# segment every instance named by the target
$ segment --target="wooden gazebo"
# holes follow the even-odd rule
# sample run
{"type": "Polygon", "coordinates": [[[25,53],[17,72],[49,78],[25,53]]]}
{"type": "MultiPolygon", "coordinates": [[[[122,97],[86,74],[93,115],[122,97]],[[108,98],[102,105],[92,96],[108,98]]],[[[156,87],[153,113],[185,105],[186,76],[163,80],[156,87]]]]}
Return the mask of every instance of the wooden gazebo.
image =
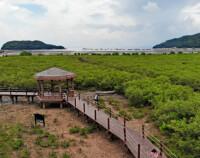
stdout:
{"type": "Polygon", "coordinates": [[[63,94],[73,96],[74,94],[74,78],[78,76],[77,75],[71,72],[70,72],[54,67],[51,68],[36,74],[34,76],[38,83],[38,97],[37,95],[38,100],[42,103],[44,109],[45,107],[45,103],[60,103],[60,108],[62,108],[62,102],[64,101],[63,94]]]}

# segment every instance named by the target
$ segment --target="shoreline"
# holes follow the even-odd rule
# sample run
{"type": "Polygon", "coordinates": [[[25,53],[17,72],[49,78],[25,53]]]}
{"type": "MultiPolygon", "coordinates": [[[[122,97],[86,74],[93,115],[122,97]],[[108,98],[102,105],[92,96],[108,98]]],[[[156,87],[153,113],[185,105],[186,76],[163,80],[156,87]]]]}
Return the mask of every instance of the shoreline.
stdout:
{"type": "Polygon", "coordinates": [[[93,53],[98,54],[104,54],[109,53],[111,54],[115,52],[118,52],[120,55],[124,53],[131,53],[129,54],[136,53],[140,54],[143,52],[146,54],[161,54],[165,53],[168,54],[172,51],[174,51],[176,53],[180,52],[178,51],[185,53],[196,53],[200,52],[200,48],[179,48],[181,49],[175,48],[164,48],[162,49],[107,49],[103,50],[91,49],[86,50],[82,49],[82,50],[65,49],[61,50],[62,49],[44,50],[3,50],[0,52],[0,56],[5,56],[5,55],[9,56],[13,56],[20,55],[21,52],[24,51],[28,51],[32,53],[32,55],[36,55],[40,54],[45,55],[55,55],[59,54],[68,55],[74,55],[75,53],[86,54],[86,53],[90,55],[93,53]]]}

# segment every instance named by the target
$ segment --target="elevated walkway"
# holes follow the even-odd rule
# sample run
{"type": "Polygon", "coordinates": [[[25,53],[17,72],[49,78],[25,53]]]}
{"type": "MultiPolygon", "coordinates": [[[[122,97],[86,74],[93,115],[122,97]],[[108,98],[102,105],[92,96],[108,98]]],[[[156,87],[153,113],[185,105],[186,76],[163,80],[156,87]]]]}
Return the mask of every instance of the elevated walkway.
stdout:
{"type": "Polygon", "coordinates": [[[152,149],[155,149],[160,152],[158,158],[167,158],[163,152],[152,144],[144,135],[144,137],[134,130],[121,123],[121,122],[113,118],[101,111],[97,108],[93,106],[87,101],[85,101],[78,96],[76,97],[67,97],[66,95],[66,102],[67,102],[76,109],[81,112],[106,129],[111,133],[120,139],[121,139],[131,152],[136,158],[149,158],[148,153],[150,153],[152,149]]]}

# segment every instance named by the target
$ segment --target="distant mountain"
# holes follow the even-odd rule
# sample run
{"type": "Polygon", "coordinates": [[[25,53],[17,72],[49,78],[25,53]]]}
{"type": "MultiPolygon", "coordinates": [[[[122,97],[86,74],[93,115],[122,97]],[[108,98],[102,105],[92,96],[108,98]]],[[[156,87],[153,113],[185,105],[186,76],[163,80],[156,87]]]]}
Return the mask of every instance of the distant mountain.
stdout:
{"type": "Polygon", "coordinates": [[[181,48],[200,48],[200,33],[197,34],[184,36],[179,38],[175,38],[162,43],[154,46],[153,48],[170,48],[174,47],[181,48]]]}
{"type": "Polygon", "coordinates": [[[43,49],[64,49],[64,47],[62,46],[57,46],[49,44],[45,44],[45,43],[41,41],[36,40],[34,41],[11,41],[7,42],[2,46],[1,50],[28,50],[43,49]]]}

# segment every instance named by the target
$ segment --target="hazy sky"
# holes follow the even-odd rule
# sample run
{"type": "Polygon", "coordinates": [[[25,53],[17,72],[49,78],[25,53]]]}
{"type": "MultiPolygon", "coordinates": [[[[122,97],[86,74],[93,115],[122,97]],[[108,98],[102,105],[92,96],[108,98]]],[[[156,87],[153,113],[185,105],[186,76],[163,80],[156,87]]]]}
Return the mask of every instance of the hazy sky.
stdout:
{"type": "Polygon", "coordinates": [[[16,40],[40,40],[50,44],[61,45],[68,47],[104,48],[150,48],[154,45],[169,39],[185,35],[199,33],[200,31],[200,0],[0,0],[0,46],[7,41],[16,40]]]}

